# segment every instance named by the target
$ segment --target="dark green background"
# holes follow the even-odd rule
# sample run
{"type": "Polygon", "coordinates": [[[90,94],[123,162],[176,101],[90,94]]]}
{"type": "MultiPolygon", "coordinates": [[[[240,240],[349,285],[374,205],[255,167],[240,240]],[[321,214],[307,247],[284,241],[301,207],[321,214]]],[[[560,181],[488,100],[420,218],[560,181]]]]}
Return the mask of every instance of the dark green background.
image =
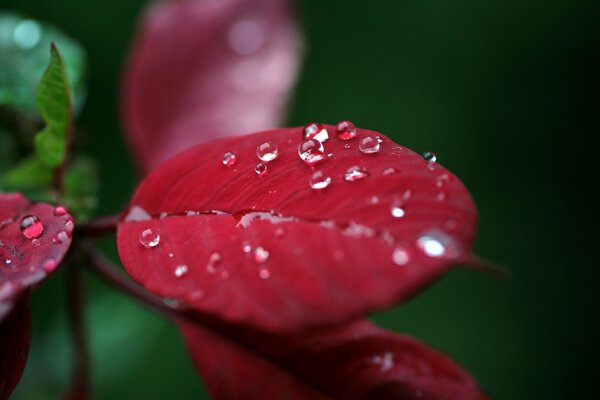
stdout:
{"type": "MultiPolygon", "coordinates": [[[[481,213],[476,253],[511,267],[514,278],[507,283],[472,271],[457,270],[412,301],[375,318],[388,328],[410,333],[445,351],[472,372],[486,391],[495,399],[575,399],[592,385],[593,360],[597,353],[593,286],[598,280],[596,249],[597,229],[592,228],[592,204],[597,200],[588,190],[597,184],[592,163],[597,150],[587,141],[599,133],[593,114],[599,70],[594,58],[599,49],[598,13],[583,1],[489,0],[402,0],[372,1],[310,0],[297,3],[308,41],[306,61],[288,123],[295,126],[313,120],[333,123],[345,118],[388,135],[417,151],[434,150],[440,162],[461,177],[473,194],[481,213]]],[[[88,133],[83,146],[100,160],[102,180],[102,213],[114,212],[125,204],[136,179],[121,136],[116,111],[120,72],[139,10],[145,1],[3,0],[2,6],[53,23],[83,44],[89,55],[89,98],[78,125],[88,133]]],[[[94,349],[95,387],[98,399],[126,399],[199,398],[202,390],[175,330],[159,318],[113,294],[94,279],[88,279],[93,292],[90,319],[94,349]]],[[[34,335],[30,364],[15,399],[44,399],[58,397],[68,369],[68,343],[64,326],[63,276],[59,275],[33,295],[34,335]]]]}

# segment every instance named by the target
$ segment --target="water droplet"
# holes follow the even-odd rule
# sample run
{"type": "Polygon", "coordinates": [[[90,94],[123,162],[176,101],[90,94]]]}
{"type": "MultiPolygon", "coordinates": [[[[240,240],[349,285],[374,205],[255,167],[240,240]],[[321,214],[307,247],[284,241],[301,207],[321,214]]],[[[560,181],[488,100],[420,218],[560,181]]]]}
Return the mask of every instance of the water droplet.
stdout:
{"type": "Polygon", "coordinates": [[[379,152],[380,148],[380,144],[381,142],[379,138],[375,136],[366,136],[360,140],[359,145],[359,149],[362,153],[367,154],[373,154],[379,152]]]}
{"type": "Polygon", "coordinates": [[[449,175],[447,174],[443,174],[439,176],[438,176],[436,180],[436,184],[437,188],[442,188],[445,184],[449,183],[451,179],[449,175]]]}
{"type": "Polygon", "coordinates": [[[405,211],[400,201],[395,201],[390,207],[390,211],[391,215],[395,218],[401,218],[405,216],[405,211]]]}
{"type": "Polygon", "coordinates": [[[130,209],[125,219],[126,222],[151,220],[150,219],[152,218],[150,214],[141,207],[133,205],[130,209]]]}
{"type": "Polygon", "coordinates": [[[255,168],[255,172],[258,176],[262,176],[266,174],[268,171],[267,166],[264,164],[260,162],[256,164],[255,168]]]}
{"type": "Polygon", "coordinates": [[[345,149],[350,149],[351,147],[352,146],[348,143],[344,144],[344,146],[345,149]]]}
{"type": "Polygon", "coordinates": [[[64,231],[59,231],[53,238],[53,243],[57,244],[61,244],[67,242],[69,238],[69,237],[68,233],[64,231]]]}
{"type": "Polygon", "coordinates": [[[44,228],[43,224],[37,216],[33,215],[29,215],[22,218],[20,225],[20,228],[23,235],[25,237],[28,239],[34,239],[38,238],[42,235],[44,228]]]}
{"type": "Polygon", "coordinates": [[[329,135],[327,130],[321,124],[315,123],[311,123],[306,125],[303,131],[303,139],[314,139],[322,143],[323,143],[329,139],[329,135]]]}
{"type": "Polygon", "coordinates": [[[70,234],[73,232],[74,228],[74,224],[73,220],[68,220],[63,227],[66,232],[70,234]]]}
{"type": "Polygon", "coordinates": [[[437,161],[437,157],[436,156],[433,152],[428,151],[423,153],[422,154],[423,158],[430,163],[434,163],[437,161]]]}
{"type": "Polygon", "coordinates": [[[160,241],[160,237],[159,233],[152,230],[152,229],[149,228],[144,230],[140,233],[139,240],[139,242],[146,248],[152,248],[156,247],[159,243],[160,241]]]}
{"type": "Polygon", "coordinates": [[[192,291],[185,294],[186,301],[192,303],[196,302],[204,298],[205,297],[205,293],[202,289],[197,289],[192,291]]]}
{"type": "Polygon", "coordinates": [[[259,278],[263,280],[269,279],[271,277],[271,273],[270,269],[266,266],[261,266],[259,269],[258,274],[259,278]]]}
{"type": "Polygon", "coordinates": [[[279,240],[284,238],[285,236],[285,230],[282,228],[277,228],[274,232],[273,236],[274,238],[279,240]]]}
{"type": "Polygon", "coordinates": [[[399,172],[396,168],[392,167],[386,167],[388,168],[384,169],[382,174],[385,175],[391,175],[399,172]]]}
{"type": "Polygon", "coordinates": [[[243,19],[234,23],[229,30],[228,35],[228,41],[229,45],[233,51],[241,55],[250,55],[255,53],[265,44],[265,33],[263,28],[259,22],[253,19],[243,19]]]}
{"type": "MultiPolygon", "coordinates": [[[[338,123],[336,127],[336,133],[338,138],[342,140],[349,140],[355,137],[357,133],[355,126],[352,122],[345,120],[338,123]]],[[[348,144],[347,147],[345,148],[349,148],[348,144]]]]}
{"type": "Polygon", "coordinates": [[[207,272],[214,274],[218,273],[224,278],[228,278],[229,274],[224,268],[222,264],[222,259],[223,261],[222,255],[218,252],[213,252],[209,257],[207,265],[207,272]]]}
{"type": "Polygon", "coordinates": [[[380,355],[376,355],[372,357],[371,361],[373,365],[379,366],[379,368],[381,372],[385,372],[393,368],[394,366],[394,354],[390,352],[385,352],[384,354],[380,355]]]}
{"type": "Polygon", "coordinates": [[[313,139],[309,139],[300,144],[298,148],[298,153],[300,157],[306,164],[311,165],[317,162],[322,160],[324,157],[324,149],[323,145],[320,141],[313,139]]]}
{"type": "Polygon", "coordinates": [[[54,210],[53,214],[55,215],[53,216],[63,216],[67,214],[67,210],[66,207],[62,206],[57,206],[54,210]]]}
{"type": "Polygon", "coordinates": [[[436,229],[433,229],[420,235],[417,241],[417,247],[427,255],[427,256],[435,258],[444,258],[448,259],[457,257],[459,254],[459,248],[455,241],[452,237],[441,231],[436,229]]]}
{"type": "Polygon", "coordinates": [[[345,172],[344,176],[344,180],[351,182],[357,181],[365,178],[369,176],[369,174],[366,168],[361,166],[353,166],[349,168],[345,172]]]}
{"type": "Polygon", "coordinates": [[[268,259],[270,254],[267,250],[260,246],[259,246],[254,249],[253,259],[257,264],[261,264],[266,263],[268,259]]]}
{"type": "Polygon", "coordinates": [[[319,190],[327,188],[330,185],[331,181],[331,177],[330,177],[326,175],[321,171],[315,171],[311,176],[309,180],[310,187],[315,190],[319,190]]]}
{"type": "Polygon", "coordinates": [[[50,257],[43,260],[42,264],[42,268],[48,273],[54,271],[57,267],[59,263],[57,262],[59,261],[52,257],[50,257]]]}
{"type": "Polygon", "coordinates": [[[251,252],[252,250],[252,246],[247,242],[243,242],[242,245],[242,251],[246,254],[252,253],[251,252]]]}
{"type": "Polygon", "coordinates": [[[5,266],[10,266],[13,262],[13,260],[11,256],[7,254],[1,253],[0,254],[0,267],[5,266]]]}
{"type": "Polygon", "coordinates": [[[439,192],[436,196],[436,200],[439,201],[445,201],[447,198],[448,197],[446,192],[439,192]]]}
{"type": "Polygon", "coordinates": [[[399,245],[394,248],[394,249],[392,253],[392,260],[396,265],[403,266],[409,263],[411,258],[409,250],[407,246],[405,245],[399,245]]]}
{"type": "Polygon", "coordinates": [[[266,142],[257,146],[256,153],[258,157],[261,161],[268,162],[273,160],[277,158],[278,154],[278,149],[276,145],[271,142],[266,142]]]}
{"type": "Polygon", "coordinates": [[[368,203],[371,204],[378,204],[380,202],[380,198],[377,196],[372,196],[368,199],[368,203]]]}
{"type": "Polygon", "coordinates": [[[30,242],[32,243],[32,247],[36,248],[40,246],[41,244],[41,240],[39,239],[34,239],[30,242]]]}
{"type": "Polygon", "coordinates": [[[228,152],[230,151],[223,153],[223,157],[222,164],[228,167],[230,167],[236,164],[237,160],[237,156],[232,152],[228,152]]]}
{"type": "Polygon", "coordinates": [[[182,278],[182,277],[186,276],[189,271],[189,269],[187,265],[182,264],[177,266],[174,271],[174,275],[178,278],[182,278]]]}

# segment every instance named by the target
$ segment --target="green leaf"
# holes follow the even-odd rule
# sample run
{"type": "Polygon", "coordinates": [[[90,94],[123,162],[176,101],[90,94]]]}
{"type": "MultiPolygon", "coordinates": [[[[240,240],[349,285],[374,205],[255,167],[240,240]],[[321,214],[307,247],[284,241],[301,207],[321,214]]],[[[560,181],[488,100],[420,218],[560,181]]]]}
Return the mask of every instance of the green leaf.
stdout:
{"type": "Polygon", "coordinates": [[[2,189],[6,190],[26,192],[37,189],[45,188],[49,187],[52,183],[53,176],[52,171],[49,167],[43,164],[38,158],[32,156],[23,160],[13,168],[4,174],[2,176],[2,189]]]}
{"type": "Polygon", "coordinates": [[[37,91],[36,104],[40,114],[47,126],[43,131],[37,134],[34,140],[35,152],[42,162],[51,167],[56,167],[63,163],[66,155],[66,151],[72,127],[72,114],[70,90],[64,66],[56,46],[51,44],[51,58],[50,63],[43,76],[37,91]]]}
{"type": "Polygon", "coordinates": [[[65,181],[65,202],[70,213],[76,217],[79,222],[84,222],[92,216],[96,210],[98,201],[99,181],[97,164],[91,158],[83,156],[79,156],[71,162],[67,171],[65,181]]]}

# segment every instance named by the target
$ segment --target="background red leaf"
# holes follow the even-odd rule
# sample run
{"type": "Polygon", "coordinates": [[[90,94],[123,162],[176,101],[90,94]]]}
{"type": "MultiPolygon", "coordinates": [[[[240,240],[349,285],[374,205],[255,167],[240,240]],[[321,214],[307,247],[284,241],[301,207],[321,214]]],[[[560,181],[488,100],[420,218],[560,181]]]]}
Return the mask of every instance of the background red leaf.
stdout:
{"type": "Polygon", "coordinates": [[[19,193],[0,193],[0,320],[9,312],[19,295],[29,287],[40,282],[55,270],[68,250],[71,243],[71,234],[74,228],[73,218],[68,214],[65,208],[42,203],[33,204],[19,193]],[[28,217],[34,217],[35,225],[30,226],[28,231],[23,230],[23,220],[28,217]]]}
{"type": "Polygon", "coordinates": [[[29,307],[25,298],[19,300],[14,308],[0,323],[0,400],[8,399],[11,393],[19,382],[26,363],[28,353],[31,331],[29,307]]]}
{"type": "Polygon", "coordinates": [[[279,125],[290,89],[296,78],[301,49],[300,39],[288,8],[290,2],[286,0],[245,0],[217,1],[180,0],[156,2],[147,12],[140,27],[124,77],[123,87],[122,116],[128,137],[143,170],[148,170],[192,145],[221,137],[269,128],[279,125]]]}
{"type": "MultiPolygon", "coordinates": [[[[333,137],[325,143],[326,159],[310,168],[299,157],[297,151],[303,128],[290,128],[225,139],[193,148],[160,167],[143,181],[133,198],[128,215],[118,228],[118,246],[121,259],[127,271],[139,283],[158,296],[171,297],[196,309],[230,321],[272,331],[292,331],[325,324],[335,324],[370,311],[386,307],[411,295],[436,279],[452,264],[469,261],[477,214],[471,198],[459,180],[438,164],[428,162],[418,155],[371,131],[359,130],[356,139],[343,141],[333,137]],[[268,163],[266,174],[259,176],[255,171],[257,146],[270,141],[278,147],[278,157],[268,163]],[[363,137],[380,136],[380,151],[364,155],[358,148],[363,137]],[[332,179],[328,188],[313,190],[308,182],[316,169],[332,179]],[[359,166],[368,171],[368,177],[349,183],[343,177],[348,167],[359,166]],[[225,152],[235,152],[238,162],[229,166],[222,164],[225,152]],[[392,205],[400,205],[404,214],[400,218],[392,215],[392,205]]],[[[331,137],[335,127],[327,126],[331,137]]]]}
{"type": "Polygon", "coordinates": [[[214,399],[224,400],[239,399],[369,399],[472,400],[485,398],[472,378],[452,361],[443,355],[408,337],[383,330],[365,320],[322,332],[288,338],[259,335],[245,338],[245,348],[233,343],[191,324],[182,324],[181,328],[191,356],[214,399]]]}

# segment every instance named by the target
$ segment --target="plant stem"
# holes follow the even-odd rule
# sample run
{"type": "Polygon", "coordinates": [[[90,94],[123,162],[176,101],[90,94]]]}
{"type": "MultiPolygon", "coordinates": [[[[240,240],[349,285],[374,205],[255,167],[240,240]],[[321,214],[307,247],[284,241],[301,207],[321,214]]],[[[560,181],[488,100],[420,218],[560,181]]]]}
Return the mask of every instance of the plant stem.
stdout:
{"type": "Polygon", "coordinates": [[[70,265],[67,271],[68,318],[74,346],[73,357],[74,357],[69,388],[63,398],[66,400],[84,400],[89,398],[90,376],[90,361],[83,307],[84,293],[82,270],[79,263],[70,265]]]}
{"type": "Polygon", "coordinates": [[[115,232],[118,224],[121,217],[121,213],[116,213],[111,215],[99,217],[92,219],[85,224],[76,228],[79,237],[93,237],[113,233],[115,232]]]}

